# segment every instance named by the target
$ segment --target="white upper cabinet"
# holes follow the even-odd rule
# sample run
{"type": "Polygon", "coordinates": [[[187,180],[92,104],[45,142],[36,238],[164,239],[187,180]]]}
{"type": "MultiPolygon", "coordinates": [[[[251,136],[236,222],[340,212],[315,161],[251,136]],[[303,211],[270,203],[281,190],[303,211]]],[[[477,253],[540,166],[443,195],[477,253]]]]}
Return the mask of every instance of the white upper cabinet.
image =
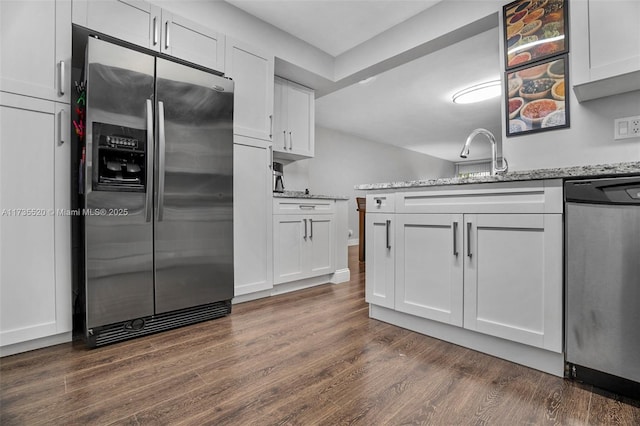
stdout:
{"type": "Polygon", "coordinates": [[[583,0],[570,2],[571,32],[572,82],[578,101],[584,101],[636,90],[640,90],[640,2],[636,0],[583,0]]]}
{"type": "Polygon", "coordinates": [[[225,67],[226,75],[234,80],[234,134],[270,141],[272,140],[273,128],[274,86],[274,57],[240,41],[227,37],[225,67]]]}
{"type": "Polygon", "coordinates": [[[315,117],[315,95],[313,90],[289,81],[276,77],[274,91],[274,150],[278,158],[295,159],[314,157],[315,117]]]}
{"type": "Polygon", "coordinates": [[[143,47],[155,50],[159,50],[160,45],[161,9],[157,6],[141,0],[102,0],[98,1],[88,0],[73,0],[73,23],[143,47]]]}
{"type": "Polygon", "coordinates": [[[145,1],[139,0],[74,0],[72,18],[74,23],[118,39],[143,47],[167,54],[201,66],[224,72],[224,35],[197,23],[186,19],[145,1]]]}
{"type": "Polygon", "coordinates": [[[196,64],[222,72],[225,68],[225,38],[222,34],[196,23],[169,12],[163,9],[161,14],[162,16],[162,29],[161,52],[184,60],[196,64]]]}
{"type": "Polygon", "coordinates": [[[67,333],[70,341],[72,328],[71,317],[71,238],[70,217],[58,210],[70,210],[70,174],[69,105],[6,93],[0,93],[0,209],[3,213],[0,219],[0,343],[2,355],[13,353],[8,346],[28,341],[67,333]],[[25,186],[16,184],[16,178],[23,177],[28,169],[32,184],[25,186]]]}
{"type": "Polygon", "coordinates": [[[54,101],[69,102],[71,63],[71,0],[44,0],[40,1],[2,0],[0,4],[0,90],[54,101]]]}

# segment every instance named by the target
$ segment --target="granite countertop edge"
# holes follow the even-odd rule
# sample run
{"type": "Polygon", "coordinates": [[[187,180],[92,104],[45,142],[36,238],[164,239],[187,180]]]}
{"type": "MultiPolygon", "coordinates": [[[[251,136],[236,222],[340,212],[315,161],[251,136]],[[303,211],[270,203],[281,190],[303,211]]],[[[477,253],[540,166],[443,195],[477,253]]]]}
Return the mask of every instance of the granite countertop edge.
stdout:
{"type": "Polygon", "coordinates": [[[273,195],[274,198],[290,198],[313,199],[322,199],[345,200],[349,200],[351,197],[335,195],[312,194],[308,194],[303,191],[286,191],[282,193],[274,192],[273,195]]]}
{"type": "Polygon", "coordinates": [[[640,174],[640,161],[633,162],[557,168],[542,169],[512,172],[504,175],[473,177],[459,177],[397,182],[365,184],[356,185],[354,189],[361,190],[397,189],[408,188],[455,185],[460,185],[480,183],[487,183],[521,181],[567,178],[580,177],[598,177],[628,175],[636,175],[640,174]]]}

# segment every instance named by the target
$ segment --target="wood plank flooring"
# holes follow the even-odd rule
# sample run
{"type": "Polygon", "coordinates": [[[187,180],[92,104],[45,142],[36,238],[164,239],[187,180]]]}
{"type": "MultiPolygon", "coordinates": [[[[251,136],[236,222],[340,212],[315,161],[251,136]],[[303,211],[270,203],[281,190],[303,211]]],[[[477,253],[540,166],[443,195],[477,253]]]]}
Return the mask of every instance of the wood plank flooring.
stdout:
{"type": "Polygon", "coordinates": [[[0,424],[5,425],[333,425],[394,425],[417,424],[442,425],[512,425],[521,424],[598,425],[605,424],[640,425],[640,403],[469,350],[368,318],[368,309],[364,299],[364,268],[358,261],[357,247],[350,247],[351,282],[335,285],[327,285],[234,306],[231,316],[89,351],[81,343],[65,344],[0,359],[0,424]]]}

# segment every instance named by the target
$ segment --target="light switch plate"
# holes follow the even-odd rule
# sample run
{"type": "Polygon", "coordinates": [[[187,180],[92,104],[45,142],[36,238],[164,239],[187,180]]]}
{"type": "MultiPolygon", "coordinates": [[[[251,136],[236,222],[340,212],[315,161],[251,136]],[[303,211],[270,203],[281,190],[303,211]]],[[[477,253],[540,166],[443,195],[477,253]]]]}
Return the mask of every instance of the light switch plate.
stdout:
{"type": "Polygon", "coordinates": [[[620,118],[614,120],[614,139],[620,139],[635,138],[640,137],[640,116],[633,116],[620,118]]]}

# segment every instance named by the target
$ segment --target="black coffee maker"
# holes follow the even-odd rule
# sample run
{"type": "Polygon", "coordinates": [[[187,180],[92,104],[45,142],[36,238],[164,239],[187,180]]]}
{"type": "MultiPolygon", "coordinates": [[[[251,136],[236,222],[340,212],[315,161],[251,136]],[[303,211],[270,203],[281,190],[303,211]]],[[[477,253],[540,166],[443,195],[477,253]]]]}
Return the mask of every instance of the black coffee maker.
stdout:
{"type": "Polygon", "coordinates": [[[276,192],[280,193],[284,192],[283,173],[283,163],[273,162],[273,192],[276,192]]]}

